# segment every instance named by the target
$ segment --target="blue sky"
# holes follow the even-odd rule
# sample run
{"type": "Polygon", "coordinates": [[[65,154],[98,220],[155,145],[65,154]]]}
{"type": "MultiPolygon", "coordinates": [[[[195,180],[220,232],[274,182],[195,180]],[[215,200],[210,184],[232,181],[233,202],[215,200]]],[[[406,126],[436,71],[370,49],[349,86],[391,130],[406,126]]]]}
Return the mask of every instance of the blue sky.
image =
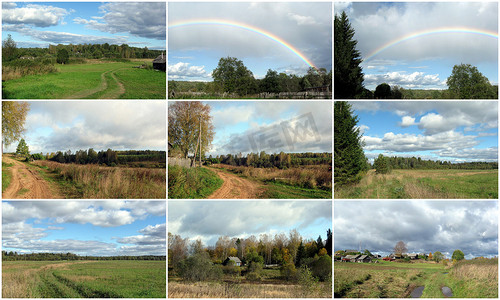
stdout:
{"type": "Polygon", "coordinates": [[[274,235],[280,233],[288,234],[293,229],[297,229],[303,238],[316,240],[320,235],[325,241],[327,230],[332,228],[332,201],[327,201],[168,201],[168,232],[192,240],[201,239],[205,246],[214,246],[219,236],[224,236],[246,238],[254,234],[258,239],[260,234],[269,234],[274,235]]]}
{"type": "Polygon", "coordinates": [[[358,125],[363,133],[364,148],[365,154],[371,161],[380,154],[388,156],[410,157],[414,156],[433,160],[444,160],[453,162],[476,161],[498,161],[498,101],[388,101],[382,102],[366,101],[351,102],[355,114],[359,119],[358,125]]]}
{"type": "Polygon", "coordinates": [[[367,249],[375,254],[386,255],[392,253],[397,242],[402,241],[407,245],[408,253],[426,253],[438,251],[444,254],[447,258],[451,258],[453,251],[459,249],[463,251],[467,259],[480,256],[491,257],[498,256],[498,201],[425,201],[421,200],[403,201],[351,201],[335,201],[334,208],[334,244],[335,250],[358,249],[360,245],[362,250],[367,249]]]}
{"type": "Polygon", "coordinates": [[[207,155],[236,154],[240,152],[244,155],[251,152],[256,153],[263,151],[267,153],[292,152],[332,152],[332,106],[330,101],[208,101],[204,103],[211,107],[212,122],[215,128],[215,135],[211,149],[207,155]],[[289,140],[286,136],[285,132],[289,133],[289,140]]]}
{"type": "MultiPolygon", "coordinates": [[[[204,25],[182,26],[170,28],[168,32],[169,62],[169,80],[212,81],[211,73],[216,68],[220,58],[227,57],[235,57],[242,61],[256,78],[263,78],[269,69],[290,74],[304,75],[309,67],[305,62],[287,48],[275,41],[254,32],[226,26],[204,25]]],[[[328,72],[332,67],[332,3],[324,2],[205,2],[172,2],[168,4],[169,24],[173,24],[195,19],[215,19],[230,22],[238,22],[264,30],[280,38],[294,47],[319,68],[326,68],[328,72]]]]}
{"type": "Polygon", "coordinates": [[[361,53],[365,87],[371,90],[382,83],[415,89],[447,89],[446,80],[451,74],[454,65],[469,64],[476,66],[481,73],[489,79],[492,84],[498,84],[498,39],[478,34],[456,33],[446,33],[424,36],[402,42],[387,49],[372,57],[368,56],[378,48],[392,41],[416,32],[445,27],[463,27],[483,31],[490,31],[498,34],[498,2],[335,2],[334,10],[337,15],[345,11],[355,32],[354,38],[358,41],[357,48],[361,53]]]}
{"type": "Polygon", "coordinates": [[[162,2],[17,2],[2,2],[2,39],[6,39],[8,34],[11,34],[18,47],[46,47],[50,44],[81,44],[85,43],[98,44],[104,43],[121,45],[126,43],[130,46],[161,50],[166,49],[166,4],[162,2]]]}
{"type": "MultiPolygon", "coordinates": [[[[97,151],[110,149],[117,150],[159,150],[166,151],[166,103],[162,101],[72,101],[29,101],[30,109],[26,118],[24,139],[29,147],[31,153],[66,151],[88,150],[90,147],[97,151]]],[[[4,148],[4,152],[15,152],[19,142],[15,142],[9,146],[4,148]]]]}
{"type": "Polygon", "coordinates": [[[109,256],[114,255],[166,255],[165,249],[166,239],[166,201],[119,201],[9,201],[2,202],[2,250],[23,253],[50,252],[69,252],[81,255],[109,256]]]}

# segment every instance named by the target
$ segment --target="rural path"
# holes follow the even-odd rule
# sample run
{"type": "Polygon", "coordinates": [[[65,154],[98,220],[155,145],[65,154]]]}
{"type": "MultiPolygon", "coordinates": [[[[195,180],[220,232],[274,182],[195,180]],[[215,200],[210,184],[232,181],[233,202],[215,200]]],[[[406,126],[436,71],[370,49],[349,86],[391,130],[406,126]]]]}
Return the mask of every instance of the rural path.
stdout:
{"type": "Polygon", "coordinates": [[[206,199],[252,199],[259,198],[259,196],[263,191],[262,185],[250,180],[242,178],[234,174],[232,174],[217,168],[209,168],[218,174],[217,175],[224,180],[224,184],[206,199]]]}
{"type": "Polygon", "coordinates": [[[80,99],[87,98],[94,94],[104,91],[104,94],[97,97],[100,99],[118,99],[120,95],[124,94],[125,90],[124,86],[116,77],[114,72],[124,68],[120,68],[113,70],[109,70],[101,74],[101,84],[97,87],[89,89],[84,90],[69,96],[68,99],[80,99]],[[118,89],[110,88],[108,87],[111,85],[105,75],[109,73],[114,82],[118,87],[118,89]]]}
{"type": "Polygon", "coordinates": [[[11,171],[11,181],[8,187],[2,194],[2,199],[46,199],[61,198],[58,194],[51,189],[48,183],[43,179],[40,176],[36,171],[29,168],[24,164],[6,155],[3,155],[2,161],[8,164],[14,164],[7,169],[11,171]]]}

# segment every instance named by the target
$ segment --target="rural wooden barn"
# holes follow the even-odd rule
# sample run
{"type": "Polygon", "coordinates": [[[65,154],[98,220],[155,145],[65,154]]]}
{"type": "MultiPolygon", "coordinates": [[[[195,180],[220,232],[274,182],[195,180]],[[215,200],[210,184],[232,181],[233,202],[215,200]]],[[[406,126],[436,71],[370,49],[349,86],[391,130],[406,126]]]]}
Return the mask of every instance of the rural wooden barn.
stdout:
{"type": "Polygon", "coordinates": [[[357,262],[362,263],[367,263],[371,262],[372,259],[371,258],[369,255],[362,255],[356,259],[357,262]]]}
{"type": "Polygon", "coordinates": [[[234,262],[234,266],[241,266],[241,260],[237,257],[228,257],[223,263],[224,265],[228,265],[230,261],[233,261],[234,262]]]}
{"type": "Polygon", "coordinates": [[[153,68],[161,71],[166,72],[166,57],[162,54],[155,59],[153,61],[153,68]]]}
{"type": "Polygon", "coordinates": [[[356,262],[356,260],[362,255],[346,255],[343,259],[342,257],[342,261],[347,262],[356,262]]]}
{"type": "Polygon", "coordinates": [[[414,253],[410,253],[412,254],[408,254],[408,257],[413,260],[419,259],[418,258],[418,254],[414,253]]]}

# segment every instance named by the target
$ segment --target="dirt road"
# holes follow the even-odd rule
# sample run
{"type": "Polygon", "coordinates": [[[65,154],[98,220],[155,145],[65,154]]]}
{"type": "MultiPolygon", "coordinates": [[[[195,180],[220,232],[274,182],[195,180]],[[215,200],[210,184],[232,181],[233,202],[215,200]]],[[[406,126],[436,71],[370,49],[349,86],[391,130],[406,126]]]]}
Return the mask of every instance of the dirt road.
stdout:
{"type": "Polygon", "coordinates": [[[9,164],[13,164],[13,166],[7,169],[11,171],[12,177],[9,187],[2,193],[2,199],[47,199],[62,198],[55,190],[51,189],[48,183],[43,179],[40,176],[36,171],[29,168],[24,164],[6,155],[3,155],[3,162],[9,164]]]}
{"type": "Polygon", "coordinates": [[[259,198],[259,195],[264,191],[263,187],[259,184],[253,181],[239,177],[238,176],[221,170],[216,168],[209,168],[218,174],[220,178],[224,180],[224,182],[222,186],[208,197],[206,199],[252,199],[259,198]]]}

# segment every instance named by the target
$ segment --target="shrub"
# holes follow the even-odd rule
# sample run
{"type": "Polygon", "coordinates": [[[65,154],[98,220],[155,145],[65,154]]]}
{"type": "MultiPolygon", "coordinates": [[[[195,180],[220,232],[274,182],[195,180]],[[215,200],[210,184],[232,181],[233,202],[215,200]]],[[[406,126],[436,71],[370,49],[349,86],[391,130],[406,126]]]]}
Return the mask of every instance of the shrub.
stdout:
{"type": "Polygon", "coordinates": [[[67,50],[66,49],[62,49],[57,52],[57,63],[61,64],[65,64],[68,63],[69,59],[69,54],[67,50]]]}
{"type": "Polygon", "coordinates": [[[312,272],[313,276],[317,277],[320,281],[327,281],[332,275],[332,261],[331,257],[327,255],[324,255],[319,257],[319,259],[312,263],[312,272]]]}
{"type": "Polygon", "coordinates": [[[221,278],[223,273],[221,267],[213,265],[209,257],[208,253],[198,253],[179,262],[177,266],[179,276],[186,280],[194,281],[217,280],[221,278]]]}
{"type": "Polygon", "coordinates": [[[287,280],[295,280],[296,278],[296,269],[294,264],[292,263],[287,263],[283,265],[280,271],[281,271],[281,275],[287,280]]]}

